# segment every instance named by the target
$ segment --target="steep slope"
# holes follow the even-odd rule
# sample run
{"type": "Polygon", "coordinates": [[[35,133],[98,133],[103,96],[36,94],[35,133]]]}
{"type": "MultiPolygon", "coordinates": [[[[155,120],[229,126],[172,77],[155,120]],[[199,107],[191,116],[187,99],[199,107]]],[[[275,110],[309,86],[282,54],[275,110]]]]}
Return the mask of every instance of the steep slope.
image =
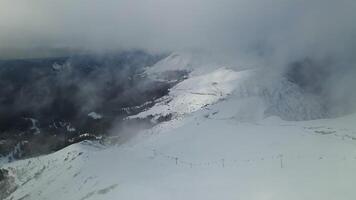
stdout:
{"type": "Polygon", "coordinates": [[[353,172],[356,161],[355,147],[356,129],[352,124],[356,119],[356,115],[335,119],[300,122],[286,122],[274,117],[263,120],[256,123],[239,122],[226,112],[230,103],[224,102],[203,110],[183,119],[167,122],[143,133],[125,145],[107,148],[93,143],[76,144],[51,155],[16,162],[3,166],[15,176],[18,188],[8,199],[166,199],[314,199],[354,199],[353,184],[356,176],[353,172]]]}
{"type": "MultiPolygon", "coordinates": [[[[170,120],[161,123],[150,129],[142,131],[124,144],[117,146],[106,146],[93,142],[84,142],[72,145],[53,154],[15,162],[4,165],[17,188],[7,199],[37,200],[46,199],[92,200],[109,199],[127,199],[131,200],[154,199],[257,199],[289,200],[310,199],[337,199],[341,200],[354,199],[353,185],[356,175],[353,171],[356,163],[356,129],[354,125],[356,114],[334,119],[323,119],[307,121],[287,121],[282,119],[305,120],[322,116],[322,112],[314,98],[305,96],[299,88],[281,77],[270,77],[261,79],[261,71],[254,69],[241,71],[231,68],[217,66],[209,70],[197,72],[193,70],[186,79],[171,89],[168,95],[156,102],[155,106],[130,118],[142,118],[151,116],[155,119],[170,115],[170,120]]],[[[155,72],[156,77],[167,70],[161,68],[155,72]]]]}
{"type": "Polygon", "coordinates": [[[317,97],[305,92],[297,85],[291,82],[285,77],[266,72],[264,69],[255,68],[242,70],[237,67],[223,67],[217,64],[206,64],[199,59],[195,60],[193,56],[187,55],[172,54],[152,67],[147,69],[146,73],[153,78],[164,77],[168,72],[185,70],[189,72],[188,78],[170,89],[169,94],[158,100],[156,105],[148,110],[130,118],[144,118],[148,116],[152,116],[156,119],[162,117],[169,116],[178,117],[198,110],[203,107],[227,98],[231,98],[236,99],[238,103],[234,107],[239,107],[239,104],[247,112],[259,112],[259,119],[268,116],[275,115],[287,120],[304,120],[317,119],[327,117],[325,110],[318,101],[317,97]]]}

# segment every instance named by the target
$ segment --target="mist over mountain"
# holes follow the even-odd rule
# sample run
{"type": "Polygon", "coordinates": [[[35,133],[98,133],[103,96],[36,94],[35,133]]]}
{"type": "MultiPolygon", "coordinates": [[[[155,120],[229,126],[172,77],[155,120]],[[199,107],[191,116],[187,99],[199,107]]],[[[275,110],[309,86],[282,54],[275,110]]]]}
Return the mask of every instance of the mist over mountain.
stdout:
{"type": "Polygon", "coordinates": [[[356,197],[353,191],[355,158],[356,123],[356,24],[356,0],[350,0],[154,0],[108,0],[104,1],[70,0],[53,1],[43,0],[30,0],[24,1],[0,0],[0,200],[16,200],[67,199],[71,200],[118,199],[131,200],[153,199],[202,199],[207,200],[250,199],[298,200],[303,199],[323,200],[327,199],[350,200],[356,197]]]}
{"type": "Polygon", "coordinates": [[[129,51],[102,55],[85,55],[56,58],[13,60],[0,61],[0,138],[7,143],[1,146],[1,155],[7,155],[19,144],[21,151],[15,157],[29,156],[46,153],[62,148],[72,143],[86,139],[104,136],[109,136],[108,131],[119,126],[127,115],[136,113],[150,105],[148,103],[168,93],[168,89],[174,82],[169,83],[152,80],[142,75],[143,68],[154,64],[164,55],[151,55],[141,51],[129,51]],[[80,139],[81,135],[86,137],[80,139]]]}
{"type": "MultiPolygon", "coordinates": [[[[0,56],[6,58],[73,54],[77,52],[108,52],[119,49],[124,50],[135,48],[153,52],[196,51],[202,51],[209,52],[211,60],[221,60],[221,63],[231,66],[257,66],[264,67],[272,73],[282,74],[286,73],[290,75],[296,68],[291,66],[300,66],[296,76],[315,77],[312,81],[307,82],[322,90],[324,97],[334,104],[348,104],[353,108],[354,97],[352,93],[353,77],[356,73],[355,66],[355,54],[356,44],[354,38],[356,31],[353,20],[355,16],[356,2],[349,0],[334,1],[330,0],[293,1],[275,0],[225,0],[221,1],[203,0],[183,1],[145,0],[133,1],[125,0],[115,1],[111,0],[103,2],[72,1],[66,0],[58,2],[38,1],[16,2],[8,0],[3,0],[0,7],[0,26],[2,30],[0,34],[0,56]]],[[[305,86],[307,78],[300,78],[298,82],[305,86]]]]}

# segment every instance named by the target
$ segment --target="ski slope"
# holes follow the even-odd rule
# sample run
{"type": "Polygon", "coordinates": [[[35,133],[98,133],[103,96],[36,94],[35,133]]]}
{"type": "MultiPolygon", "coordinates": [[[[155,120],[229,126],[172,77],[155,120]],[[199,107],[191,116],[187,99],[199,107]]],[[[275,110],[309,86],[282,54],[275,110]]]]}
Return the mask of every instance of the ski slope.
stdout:
{"type": "Polygon", "coordinates": [[[356,181],[355,167],[356,163],[356,114],[333,119],[300,120],[311,116],[300,116],[304,109],[317,114],[317,109],[310,107],[318,105],[305,97],[293,86],[281,81],[267,84],[256,79],[256,70],[239,71],[224,67],[218,67],[205,73],[196,73],[174,87],[166,97],[158,101],[155,106],[131,118],[172,114],[172,120],[161,123],[150,129],[142,131],[124,144],[116,146],[106,146],[93,142],[84,142],[72,145],[52,154],[2,165],[15,177],[14,182],[18,187],[6,200],[40,200],[44,199],[59,200],[112,200],[116,199],[129,200],[179,200],[183,199],[210,200],[222,199],[227,200],[243,199],[250,200],[325,200],[329,199],[348,200],[355,199],[354,185],[356,181]],[[287,121],[273,115],[271,111],[287,114],[295,113],[295,117],[299,116],[299,121],[287,121]],[[270,103],[274,96],[265,93],[284,97],[278,100],[279,106],[270,103]]]}

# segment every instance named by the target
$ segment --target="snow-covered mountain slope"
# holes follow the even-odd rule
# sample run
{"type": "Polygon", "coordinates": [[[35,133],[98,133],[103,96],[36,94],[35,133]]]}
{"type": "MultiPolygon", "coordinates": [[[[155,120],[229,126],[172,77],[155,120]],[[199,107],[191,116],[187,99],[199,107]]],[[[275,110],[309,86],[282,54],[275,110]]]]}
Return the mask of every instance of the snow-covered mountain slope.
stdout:
{"type": "Polygon", "coordinates": [[[230,69],[220,68],[210,73],[197,76],[193,76],[183,81],[170,89],[170,94],[160,99],[154,107],[149,109],[130,118],[145,118],[151,115],[156,117],[171,115],[174,117],[178,117],[188,113],[191,113],[200,109],[205,106],[215,103],[231,94],[239,83],[243,81],[249,74],[249,72],[237,72],[230,69]]]}
{"type": "MultiPolygon", "coordinates": [[[[181,117],[182,115],[196,111],[206,106],[227,98],[236,100],[236,104],[231,107],[240,109],[240,108],[253,115],[251,112],[259,112],[260,117],[258,119],[268,116],[275,115],[287,120],[306,120],[322,118],[327,116],[324,109],[317,100],[317,97],[307,94],[295,84],[289,81],[285,77],[276,75],[256,68],[240,70],[236,67],[222,67],[216,64],[210,64],[206,65],[199,59],[194,61],[193,56],[173,54],[145,71],[148,75],[154,78],[160,77],[166,72],[177,70],[188,70],[190,73],[187,79],[170,89],[169,95],[165,96],[157,101],[158,103],[153,107],[130,118],[144,118],[152,115],[156,119],[163,117],[181,117]]],[[[237,113],[238,117],[244,117],[246,114],[237,113]]]]}
{"type": "Polygon", "coordinates": [[[157,63],[152,67],[148,67],[146,70],[146,73],[151,75],[168,71],[189,71],[193,70],[192,61],[192,55],[188,54],[185,54],[173,53],[172,54],[163,59],[157,63]]]}
{"type": "MultiPolygon", "coordinates": [[[[224,66],[231,66],[229,65],[223,64],[220,62],[215,60],[213,55],[207,53],[197,52],[175,52],[158,62],[154,65],[146,68],[145,73],[152,78],[160,80],[170,81],[170,77],[169,75],[173,72],[189,72],[191,76],[196,76],[206,74],[224,66]]],[[[240,69],[244,69],[246,68],[238,67],[240,69]]]]}
{"type": "Polygon", "coordinates": [[[355,148],[356,128],[352,125],[356,120],[356,115],[335,119],[300,122],[285,121],[272,117],[254,123],[240,122],[230,116],[229,109],[219,103],[182,119],[166,122],[142,133],[127,144],[117,147],[105,147],[92,143],[76,144],[50,155],[15,162],[4,166],[15,176],[18,189],[8,199],[32,199],[36,200],[47,199],[87,199],[91,200],[98,199],[211,199],[337,199],[355,199],[354,191],[356,156],[355,148]]]}
{"type": "Polygon", "coordinates": [[[276,78],[261,76],[262,71],[254,69],[239,71],[235,68],[218,67],[205,71],[193,72],[183,81],[171,89],[169,94],[158,101],[157,105],[131,118],[141,118],[151,116],[155,118],[170,115],[171,120],[159,124],[152,128],[142,131],[124,144],[117,146],[104,146],[94,142],[84,142],[72,145],[53,154],[6,164],[1,167],[7,169],[12,179],[11,184],[18,187],[6,200],[40,200],[44,199],[59,200],[101,200],[121,199],[125,200],[190,199],[214,200],[219,199],[277,200],[324,199],[353,200],[356,196],[353,186],[356,179],[354,168],[356,164],[356,126],[356,114],[334,119],[324,119],[305,121],[290,121],[322,117],[321,109],[313,97],[308,97],[296,86],[281,77],[276,78]]]}

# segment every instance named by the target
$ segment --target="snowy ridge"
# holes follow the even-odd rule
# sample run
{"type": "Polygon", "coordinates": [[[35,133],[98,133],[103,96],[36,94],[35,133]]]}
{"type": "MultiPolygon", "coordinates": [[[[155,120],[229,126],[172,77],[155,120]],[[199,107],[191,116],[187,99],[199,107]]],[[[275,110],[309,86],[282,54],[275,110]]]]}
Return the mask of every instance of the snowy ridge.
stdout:
{"type": "Polygon", "coordinates": [[[132,117],[156,117],[172,115],[172,119],[158,124],[152,128],[142,131],[126,143],[118,146],[105,147],[95,142],[86,142],[75,144],[53,154],[15,162],[3,165],[15,179],[17,189],[6,200],[22,199],[31,200],[49,199],[54,200],[107,200],[112,199],[135,200],[177,200],[186,199],[209,200],[223,199],[274,200],[327,199],[350,200],[355,198],[353,185],[356,175],[353,170],[356,163],[356,129],[354,125],[356,114],[334,119],[323,119],[307,121],[286,121],[280,118],[299,120],[310,118],[316,118],[322,114],[322,109],[314,98],[306,96],[299,88],[282,77],[267,77],[260,79],[262,71],[253,69],[241,71],[217,66],[215,69],[197,73],[193,71],[188,78],[171,89],[169,95],[161,99],[152,108],[132,117]]]}
{"type": "Polygon", "coordinates": [[[192,61],[192,56],[189,54],[185,54],[173,53],[157,63],[153,66],[146,69],[146,73],[151,75],[153,74],[157,74],[168,71],[189,71],[193,70],[192,61]]]}
{"type": "Polygon", "coordinates": [[[352,184],[356,176],[353,172],[356,159],[354,150],[356,130],[350,122],[356,121],[356,115],[335,119],[300,122],[289,122],[274,118],[268,118],[257,123],[239,122],[234,119],[222,119],[214,112],[222,106],[219,102],[208,109],[195,112],[192,116],[164,123],[142,133],[129,143],[122,146],[105,148],[95,143],[76,144],[50,155],[15,162],[4,166],[16,177],[16,184],[21,185],[8,199],[60,199],[132,199],[209,199],[256,199],[323,199],[353,199],[352,184]]]}
{"type": "Polygon", "coordinates": [[[215,103],[231,94],[234,90],[236,85],[248,76],[248,72],[236,72],[232,70],[224,68],[220,68],[210,73],[198,76],[194,76],[187,79],[177,85],[171,89],[169,95],[160,99],[158,103],[152,108],[144,112],[142,112],[130,118],[144,118],[148,116],[153,116],[157,117],[170,115],[171,114],[175,117],[179,117],[185,114],[194,112],[205,106],[215,103]]]}
{"type": "Polygon", "coordinates": [[[203,75],[216,70],[226,65],[214,61],[208,56],[212,56],[204,53],[192,52],[176,52],[171,54],[165,58],[154,65],[146,68],[145,73],[147,75],[154,79],[169,81],[166,76],[172,72],[188,72],[192,76],[196,76],[203,75]]]}
{"type": "MultiPolygon", "coordinates": [[[[181,117],[186,114],[194,112],[204,107],[215,103],[228,97],[237,99],[237,105],[245,104],[240,108],[246,110],[245,115],[254,115],[247,112],[258,112],[258,119],[273,115],[278,116],[286,120],[306,120],[323,118],[327,116],[323,108],[318,102],[316,97],[310,95],[306,95],[298,86],[283,77],[266,73],[260,69],[255,69],[237,70],[233,68],[222,67],[218,65],[204,65],[196,61],[191,56],[183,55],[173,54],[156,65],[148,69],[147,73],[155,78],[165,71],[189,69],[190,73],[187,79],[183,81],[171,89],[168,95],[158,100],[156,105],[150,109],[129,118],[144,118],[152,116],[156,119],[163,117],[181,117]],[[187,66],[194,66],[194,68],[187,68],[187,66]],[[187,64],[195,62],[194,65],[187,64]],[[248,101],[248,105],[243,103],[248,101]]],[[[239,113],[239,118],[246,118],[239,113]]],[[[232,105],[232,108],[237,107],[232,105]]]]}

